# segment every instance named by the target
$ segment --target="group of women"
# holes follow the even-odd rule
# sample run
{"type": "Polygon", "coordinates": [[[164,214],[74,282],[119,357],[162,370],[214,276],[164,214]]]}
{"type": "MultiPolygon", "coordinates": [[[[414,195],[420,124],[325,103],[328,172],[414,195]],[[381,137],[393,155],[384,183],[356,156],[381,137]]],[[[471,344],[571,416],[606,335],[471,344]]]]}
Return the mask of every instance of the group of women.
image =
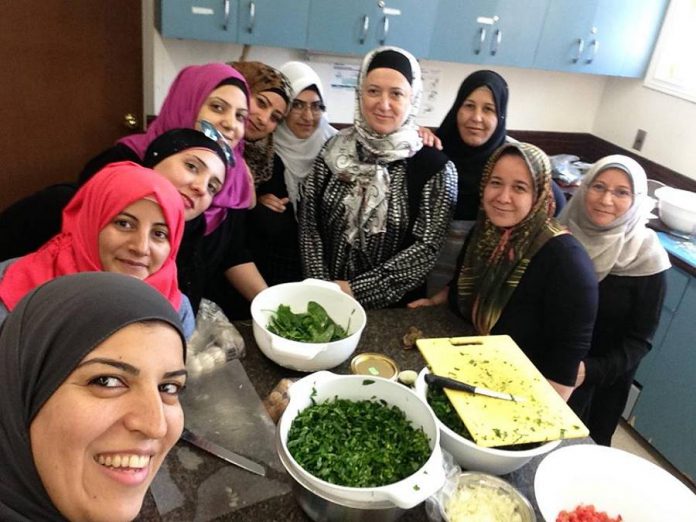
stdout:
{"type": "Polygon", "coordinates": [[[159,115],[144,133],[126,137],[87,164],[77,183],[52,186],[0,213],[0,369],[8,392],[2,395],[0,447],[5,465],[0,468],[0,519],[31,520],[133,519],[139,510],[145,492],[164,457],[182,432],[183,416],[177,395],[185,385],[185,340],[195,326],[194,317],[203,296],[217,301],[233,319],[248,313],[249,300],[268,285],[312,277],[333,281],[368,308],[446,304],[482,335],[508,333],[588,425],[595,440],[608,445],[639,361],[648,351],[657,324],[669,262],[654,233],[645,227],[647,200],[645,171],[629,157],[611,156],[597,161],[557,220],[555,216],[566,201],[551,178],[550,161],[541,149],[506,137],[508,88],[504,79],[492,71],[477,71],[464,80],[452,107],[434,136],[415,124],[423,89],[419,64],[406,50],[384,46],[367,54],[359,71],[353,125],[337,132],[328,122],[324,86],[308,65],[294,61],[277,70],[256,61],[186,67],[174,80],[159,115]]]}

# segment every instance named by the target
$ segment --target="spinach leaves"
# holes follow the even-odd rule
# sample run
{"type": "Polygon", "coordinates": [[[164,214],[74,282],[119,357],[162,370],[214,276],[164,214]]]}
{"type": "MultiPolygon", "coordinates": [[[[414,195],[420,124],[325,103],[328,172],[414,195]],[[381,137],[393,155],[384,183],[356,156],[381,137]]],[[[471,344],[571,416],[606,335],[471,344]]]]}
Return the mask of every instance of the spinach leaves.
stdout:
{"type": "Polygon", "coordinates": [[[345,329],[331,319],[324,308],[316,302],[310,300],[305,313],[293,313],[290,306],[281,304],[273,314],[267,326],[268,330],[277,335],[295,341],[313,343],[322,343],[340,340],[348,336],[349,322],[345,329]]]}
{"type": "Polygon", "coordinates": [[[294,459],[307,471],[318,478],[337,485],[353,487],[379,487],[399,481],[414,473],[424,465],[431,453],[428,438],[421,428],[415,429],[406,417],[402,410],[383,401],[362,400],[356,401],[335,398],[334,400],[312,405],[303,410],[293,421],[288,434],[287,447],[294,459]]]}

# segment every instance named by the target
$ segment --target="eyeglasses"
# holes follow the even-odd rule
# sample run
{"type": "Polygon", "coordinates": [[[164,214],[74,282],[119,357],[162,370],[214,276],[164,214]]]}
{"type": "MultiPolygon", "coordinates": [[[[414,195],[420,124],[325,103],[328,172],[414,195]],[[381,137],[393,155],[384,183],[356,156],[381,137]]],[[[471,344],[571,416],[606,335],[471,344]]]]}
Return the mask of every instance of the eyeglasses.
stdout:
{"type": "Polygon", "coordinates": [[[324,104],[318,101],[309,103],[305,102],[301,100],[293,100],[291,103],[291,109],[289,110],[302,114],[307,108],[315,116],[319,115],[324,112],[326,108],[324,104]]]}
{"type": "Polygon", "coordinates": [[[615,200],[625,201],[633,198],[634,194],[629,190],[625,188],[609,189],[607,186],[600,182],[594,182],[588,188],[598,196],[603,197],[605,193],[609,192],[615,200]]]}
{"type": "Polygon", "coordinates": [[[211,123],[206,120],[199,120],[200,131],[207,137],[217,143],[222,150],[227,160],[229,167],[235,167],[235,160],[229,143],[224,135],[211,123]]]}

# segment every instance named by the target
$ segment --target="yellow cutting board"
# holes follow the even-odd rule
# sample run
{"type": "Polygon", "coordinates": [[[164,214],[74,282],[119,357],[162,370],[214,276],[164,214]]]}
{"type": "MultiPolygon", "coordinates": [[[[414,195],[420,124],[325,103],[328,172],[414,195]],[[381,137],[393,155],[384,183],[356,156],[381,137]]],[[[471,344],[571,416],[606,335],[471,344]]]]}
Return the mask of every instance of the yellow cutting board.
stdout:
{"type": "Polygon", "coordinates": [[[445,392],[477,444],[488,447],[588,436],[589,431],[512,339],[506,335],[429,339],[418,339],[417,345],[427,362],[432,373],[456,379],[469,384],[524,397],[524,402],[513,402],[445,388],[445,392]]]}

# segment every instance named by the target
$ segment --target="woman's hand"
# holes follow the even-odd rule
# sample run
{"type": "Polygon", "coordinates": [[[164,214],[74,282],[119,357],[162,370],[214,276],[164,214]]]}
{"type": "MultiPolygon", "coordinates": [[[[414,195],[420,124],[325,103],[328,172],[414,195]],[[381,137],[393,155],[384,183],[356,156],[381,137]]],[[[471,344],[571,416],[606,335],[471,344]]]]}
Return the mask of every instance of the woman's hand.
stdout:
{"type": "Polygon", "coordinates": [[[353,295],[352,290],[348,281],[344,280],[335,280],[334,282],[339,285],[340,289],[345,293],[352,297],[353,297],[353,295]]]}
{"type": "Polygon", "coordinates": [[[413,301],[407,304],[407,308],[415,309],[415,308],[440,305],[446,302],[449,291],[449,286],[445,286],[443,289],[429,298],[421,298],[413,301]]]}
{"type": "Polygon", "coordinates": [[[443,149],[441,140],[427,127],[422,126],[418,128],[418,133],[422,140],[425,146],[433,147],[439,150],[443,149]]]}
{"type": "Polygon", "coordinates": [[[575,388],[581,386],[584,382],[586,375],[586,369],[584,361],[581,361],[579,364],[576,380],[575,384],[575,388]]]}
{"type": "Polygon", "coordinates": [[[276,212],[281,213],[285,212],[289,201],[288,197],[283,198],[279,198],[273,194],[268,193],[258,196],[259,203],[268,208],[276,212]]]}
{"type": "Polygon", "coordinates": [[[575,387],[561,384],[549,379],[546,379],[549,383],[563,399],[563,400],[567,402],[571,395],[575,387]]]}

